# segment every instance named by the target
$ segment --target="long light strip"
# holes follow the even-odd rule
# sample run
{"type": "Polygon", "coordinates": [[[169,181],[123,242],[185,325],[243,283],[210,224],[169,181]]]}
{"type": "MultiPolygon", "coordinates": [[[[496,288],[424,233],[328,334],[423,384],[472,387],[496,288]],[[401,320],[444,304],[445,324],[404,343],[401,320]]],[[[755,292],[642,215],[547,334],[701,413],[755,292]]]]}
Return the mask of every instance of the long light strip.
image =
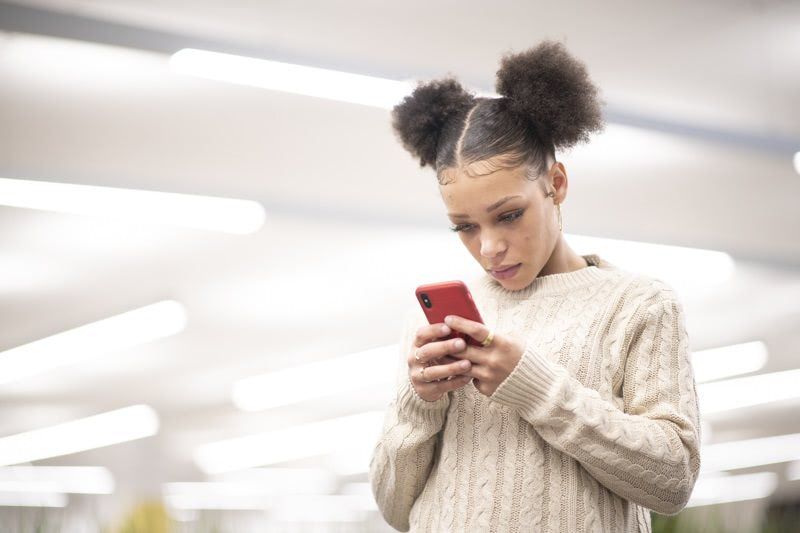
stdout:
{"type": "Polygon", "coordinates": [[[767,346],[761,341],[750,342],[694,352],[692,356],[692,363],[697,383],[707,382],[742,374],[758,371],[764,366],[768,358],[767,346]]]}
{"type": "Polygon", "coordinates": [[[384,414],[378,410],[364,413],[248,436],[203,445],[195,451],[194,460],[203,471],[209,474],[215,474],[332,453],[354,447],[365,441],[373,441],[377,438],[384,414]]]}
{"type": "Polygon", "coordinates": [[[795,481],[800,480],[800,460],[792,462],[788,467],[787,472],[787,479],[791,481],[795,481]]]}
{"type": "Polygon", "coordinates": [[[42,493],[10,492],[6,493],[0,492],[0,506],[21,507],[52,507],[61,508],[66,507],[68,500],[67,495],[62,493],[42,493]]]}
{"type": "Polygon", "coordinates": [[[0,468],[0,491],[17,492],[62,493],[97,494],[110,494],[114,492],[115,485],[113,476],[107,468],[101,467],[69,466],[6,466],[0,468]]]}
{"type": "Polygon", "coordinates": [[[712,444],[704,446],[701,451],[702,458],[701,472],[716,472],[800,460],[800,433],[712,444]]]}
{"type": "Polygon", "coordinates": [[[703,414],[711,414],[785,400],[800,399],[800,369],[791,370],[731,379],[698,385],[699,406],[703,414]]]}
{"type": "Polygon", "coordinates": [[[183,49],[174,54],[170,60],[170,65],[174,72],[203,78],[285,92],[377,107],[389,110],[414,89],[410,83],[343,72],[221,53],[192,49],[183,49]]]}
{"type": "Polygon", "coordinates": [[[225,481],[165,483],[162,490],[166,504],[175,509],[264,509],[274,497],[289,495],[315,495],[332,493],[336,487],[336,480],[331,473],[318,469],[264,468],[241,471],[235,476],[227,475],[225,481]]]}
{"type": "Polygon", "coordinates": [[[0,466],[12,465],[40,460],[108,446],[151,436],[157,433],[159,425],[158,414],[147,405],[136,405],[68,422],[45,428],[0,438],[0,466]]]}
{"type": "Polygon", "coordinates": [[[760,472],[740,475],[724,475],[702,476],[698,479],[687,507],[694,507],[759,499],[770,496],[776,488],[778,483],[778,478],[776,474],[771,472],[760,472]]]}
{"type": "Polygon", "coordinates": [[[0,178],[0,205],[125,220],[143,224],[161,224],[238,234],[254,233],[263,225],[265,218],[264,208],[256,201],[184,194],[29,180],[0,178]]]}
{"type": "Polygon", "coordinates": [[[0,354],[0,384],[11,382],[66,366],[93,359],[141,344],[175,334],[184,329],[186,322],[186,312],[184,307],[176,301],[167,300],[146,306],[10,349],[0,354]]]}
{"type": "Polygon", "coordinates": [[[369,470],[370,461],[375,443],[370,441],[365,441],[358,446],[351,449],[338,452],[327,457],[326,464],[330,466],[330,469],[338,475],[344,477],[362,474],[366,474],[369,470]]]}
{"type": "Polygon", "coordinates": [[[794,154],[793,159],[793,167],[797,174],[800,174],[800,151],[799,151],[794,154]]]}
{"type": "Polygon", "coordinates": [[[689,289],[698,289],[721,284],[729,280],[734,273],[735,263],[730,255],[723,252],[693,248],[568,234],[566,238],[572,247],[581,253],[598,253],[606,260],[623,268],[662,279],[680,288],[689,289]]]}
{"type": "Polygon", "coordinates": [[[291,496],[278,499],[273,506],[270,518],[279,523],[303,523],[316,522],[320,523],[343,522],[362,522],[366,517],[366,513],[378,510],[373,495],[338,495],[291,496]]]}
{"type": "Polygon", "coordinates": [[[355,380],[351,378],[356,375],[371,376],[377,379],[384,378],[388,384],[392,383],[397,363],[397,345],[389,345],[323,361],[299,366],[243,379],[234,384],[232,396],[235,405],[245,411],[256,411],[352,391],[375,384],[375,380],[355,380]]]}

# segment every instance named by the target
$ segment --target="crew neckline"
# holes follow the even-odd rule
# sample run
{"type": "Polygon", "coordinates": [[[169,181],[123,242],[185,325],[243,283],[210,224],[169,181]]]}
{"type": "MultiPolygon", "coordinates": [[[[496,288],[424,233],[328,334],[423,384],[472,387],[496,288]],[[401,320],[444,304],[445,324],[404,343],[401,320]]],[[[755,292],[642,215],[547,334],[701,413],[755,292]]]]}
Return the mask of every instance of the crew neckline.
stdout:
{"type": "Polygon", "coordinates": [[[535,278],[529,286],[519,290],[510,290],[506,289],[488,273],[483,276],[483,286],[490,294],[501,295],[515,299],[524,299],[534,294],[538,294],[566,292],[573,289],[589,285],[607,276],[607,271],[613,267],[594,254],[582,256],[586,261],[588,266],[569,272],[552,274],[535,278]]]}

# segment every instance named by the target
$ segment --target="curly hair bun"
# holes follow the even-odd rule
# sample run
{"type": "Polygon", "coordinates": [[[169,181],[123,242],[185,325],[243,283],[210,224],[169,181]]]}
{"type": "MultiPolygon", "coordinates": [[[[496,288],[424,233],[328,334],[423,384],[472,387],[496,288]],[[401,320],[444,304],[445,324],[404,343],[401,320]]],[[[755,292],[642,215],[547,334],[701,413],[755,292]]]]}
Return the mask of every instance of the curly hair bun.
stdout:
{"type": "Polygon", "coordinates": [[[546,41],[535,47],[521,53],[504,56],[497,74],[496,91],[508,99],[510,110],[529,118],[534,128],[541,137],[548,140],[557,148],[567,148],[588,140],[591,133],[602,130],[603,122],[597,88],[589,78],[584,65],[569,54],[562,43],[546,41]]]}
{"type": "Polygon", "coordinates": [[[429,165],[435,167],[439,142],[447,127],[456,118],[465,116],[474,104],[475,98],[464,89],[456,80],[448,78],[419,85],[415,90],[393,109],[393,127],[405,148],[413,155],[419,158],[421,166],[429,165]]]}

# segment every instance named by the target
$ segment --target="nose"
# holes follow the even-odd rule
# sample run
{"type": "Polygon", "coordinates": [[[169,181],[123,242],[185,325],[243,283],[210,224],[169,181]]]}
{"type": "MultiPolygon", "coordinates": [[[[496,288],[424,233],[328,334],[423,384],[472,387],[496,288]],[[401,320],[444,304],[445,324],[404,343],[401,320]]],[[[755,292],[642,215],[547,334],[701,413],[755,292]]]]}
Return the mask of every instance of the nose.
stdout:
{"type": "Polygon", "coordinates": [[[495,234],[485,233],[481,239],[481,245],[480,252],[482,256],[492,260],[506,252],[507,246],[506,242],[499,235],[495,234]]]}

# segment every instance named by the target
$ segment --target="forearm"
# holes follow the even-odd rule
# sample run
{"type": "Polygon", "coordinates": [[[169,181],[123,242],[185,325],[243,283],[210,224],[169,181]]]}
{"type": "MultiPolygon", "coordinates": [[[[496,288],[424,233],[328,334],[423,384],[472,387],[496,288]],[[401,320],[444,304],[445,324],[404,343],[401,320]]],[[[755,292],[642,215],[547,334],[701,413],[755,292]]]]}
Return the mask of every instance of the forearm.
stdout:
{"type": "MultiPolygon", "coordinates": [[[[618,495],[661,513],[678,512],[687,502],[699,469],[698,423],[696,409],[683,412],[673,403],[655,404],[634,414],[626,413],[591,389],[570,377],[566,369],[528,348],[513,373],[491,398],[495,401],[513,408],[550,444],[577,460],[600,482],[618,495]]],[[[693,395],[693,387],[682,393],[693,395]]]]}
{"type": "Polygon", "coordinates": [[[417,395],[409,383],[401,385],[395,400],[388,408],[382,434],[375,448],[370,465],[369,478],[377,504],[386,521],[394,528],[407,532],[410,511],[416,499],[422,491],[432,468],[437,437],[445,422],[449,399],[447,393],[437,402],[426,402],[417,395]]]}

